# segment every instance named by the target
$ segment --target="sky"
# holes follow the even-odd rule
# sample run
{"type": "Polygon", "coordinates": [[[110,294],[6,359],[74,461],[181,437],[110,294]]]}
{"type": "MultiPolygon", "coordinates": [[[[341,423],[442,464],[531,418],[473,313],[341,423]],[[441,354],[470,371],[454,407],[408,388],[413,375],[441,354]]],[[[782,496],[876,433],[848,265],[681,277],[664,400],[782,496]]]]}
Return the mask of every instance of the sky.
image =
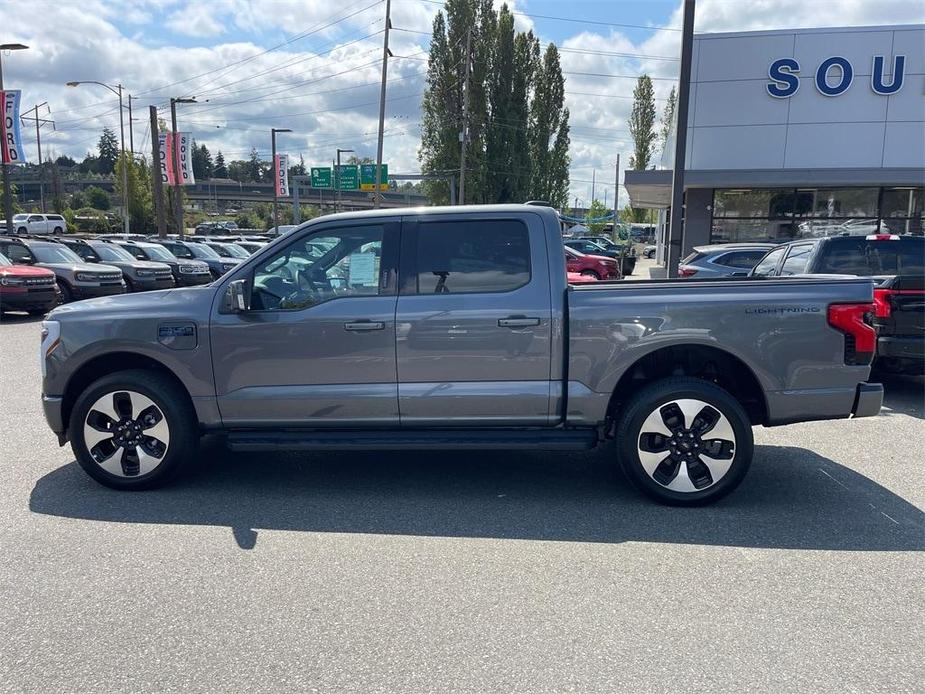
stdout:
{"type": "MultiPolygon", "coordinates": [[[[189,131],[214,154],[221,149],[227,161],[247,157],[252,147],[269,159],[271,128],[290,128],[293,132],[278,135],[278,150],[315,167],[329,164],[338,146],[375,158],[385,0],[41,0],[0,0],[0,43],[22,42],[31,48],[2,55],[5,88],[23,90],[23,110],[46,101],[39,114],[55,121],[55,130],[42,130],[43,155],[82,157],[94,149],[103,126],[119,131],[118,100],[99,85],[64,86],[70,80],[91,80],[122,85],[132,96],[135,151],[151,154],[148,105],[156,105],[165,118],[170,97],[195,97],[198,103],[178,105],[179,131],[189,131]]],[[[571,197],[587,205],[592,192],[612,206],[616,155],[626,167],[632,148],[627,125],[636,77],[644,73],[652,76],[659,113],[679,71],[681,0],[509,0],[519,30],[533,29],[544,45],[553,42],[560,47],[571,126],[571,197]]],[[[420,105],[432,19],[443,4],[438,0],[392,0],[392,24],[383,158],[393,173],[419,173],[420,105]]],[[[925,0],[697,0],[696,32],[925,23],[925,0]]],[[[34,130],[24,131],[27,157],[36,159],[34,130]]]]}

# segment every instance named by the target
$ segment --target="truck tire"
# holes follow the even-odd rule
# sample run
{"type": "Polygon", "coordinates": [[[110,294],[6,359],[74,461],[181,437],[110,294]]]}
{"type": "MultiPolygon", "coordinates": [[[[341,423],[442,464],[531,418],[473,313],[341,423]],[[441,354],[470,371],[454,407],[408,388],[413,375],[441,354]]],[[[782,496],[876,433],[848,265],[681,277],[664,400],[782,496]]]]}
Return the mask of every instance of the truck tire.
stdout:
{"type": "Polygon", "coordinates": [[[642,491],[659,502],[674,505],[691,506],[712,503],[734,490],[745,476],[753,456],[753,439],[750,420],[739,402],[725,390],[707,381],[682,377],[659,380],[643,388],[627,404],[618,418],[616,433],[619,462],[627,477],[642,491]]]}
{"type": "Polygon", "coordinates": [[[140,370],[126,370],[105,376],[95,381],[78,396],[70,418],[69,437],[76,460],[88,475],[105,486],[121,490],[140,490],[156,488],[170,481],[196,453],[199,440],[197,417],[186,393],[173,380],[159,373],[140,370]]]}

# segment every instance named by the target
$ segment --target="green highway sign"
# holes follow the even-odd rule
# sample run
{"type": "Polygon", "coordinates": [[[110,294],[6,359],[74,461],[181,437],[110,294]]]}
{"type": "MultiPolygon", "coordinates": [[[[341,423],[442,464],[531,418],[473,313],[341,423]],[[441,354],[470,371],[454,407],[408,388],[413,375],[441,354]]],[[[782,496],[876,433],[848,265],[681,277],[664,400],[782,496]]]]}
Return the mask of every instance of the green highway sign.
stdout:
{"type": "Polygon", "coordinates": [[[311,188],[332,188],[332,171],[330,167],[313,167],[310,169],[311,183],[311,188]]]}
{"type": "Polygon", "coordinates": [[[358,165],[341,165],[339,168],[338,182],[337,186],[339,190],[358,190],[359,186],[358,179],[358,165]]]}
{"type": "MultiPolygon", "coordinates": [[[[365,191],[375,191],[376,187],[376,164],[362,164],[360,167],[360,190],[365,191]]],[[[388,164],[383,164],[381,168],[381,177],[380,190],[384,191],[389,189],[388,178],[388,164]]]]}

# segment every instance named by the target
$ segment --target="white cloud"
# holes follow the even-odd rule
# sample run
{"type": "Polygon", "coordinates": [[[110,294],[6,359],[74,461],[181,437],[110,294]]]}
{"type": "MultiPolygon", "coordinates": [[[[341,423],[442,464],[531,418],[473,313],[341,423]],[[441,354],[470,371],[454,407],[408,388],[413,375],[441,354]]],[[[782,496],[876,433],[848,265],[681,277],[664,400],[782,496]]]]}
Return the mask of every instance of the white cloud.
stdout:
{"type": "Polygon", "coordinates": [[[166,26],[179,34],[195,37],[209,37],[219,35],[225,32],[225,26],[216,15],[217,5],[198,2],[192,2],[183,8],[172,13],[166,20],[166,26]]]}

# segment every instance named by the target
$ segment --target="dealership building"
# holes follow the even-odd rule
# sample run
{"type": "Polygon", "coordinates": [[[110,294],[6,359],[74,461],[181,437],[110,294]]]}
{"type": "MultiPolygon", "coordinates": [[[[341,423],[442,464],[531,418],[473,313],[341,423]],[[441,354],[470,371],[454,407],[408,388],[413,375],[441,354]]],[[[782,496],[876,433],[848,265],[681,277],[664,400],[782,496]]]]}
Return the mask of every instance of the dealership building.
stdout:
{"type": "MultiPolygon", "coordinates": [[[[923,233],[923,199],[925,192],[925,25],[854,27],[694,35],[685,174],[685,218],[681,258],[695,246],[711,243],[754,241],[784,242],[796,238],[844,233],[923,233]]],[[[667,230],[674,148],[671,138],[659,169],[625,172],[624,182],[633,207],[661,209],[658,258],[664,262],[666,241],[680,239],[667,230]]]]}

